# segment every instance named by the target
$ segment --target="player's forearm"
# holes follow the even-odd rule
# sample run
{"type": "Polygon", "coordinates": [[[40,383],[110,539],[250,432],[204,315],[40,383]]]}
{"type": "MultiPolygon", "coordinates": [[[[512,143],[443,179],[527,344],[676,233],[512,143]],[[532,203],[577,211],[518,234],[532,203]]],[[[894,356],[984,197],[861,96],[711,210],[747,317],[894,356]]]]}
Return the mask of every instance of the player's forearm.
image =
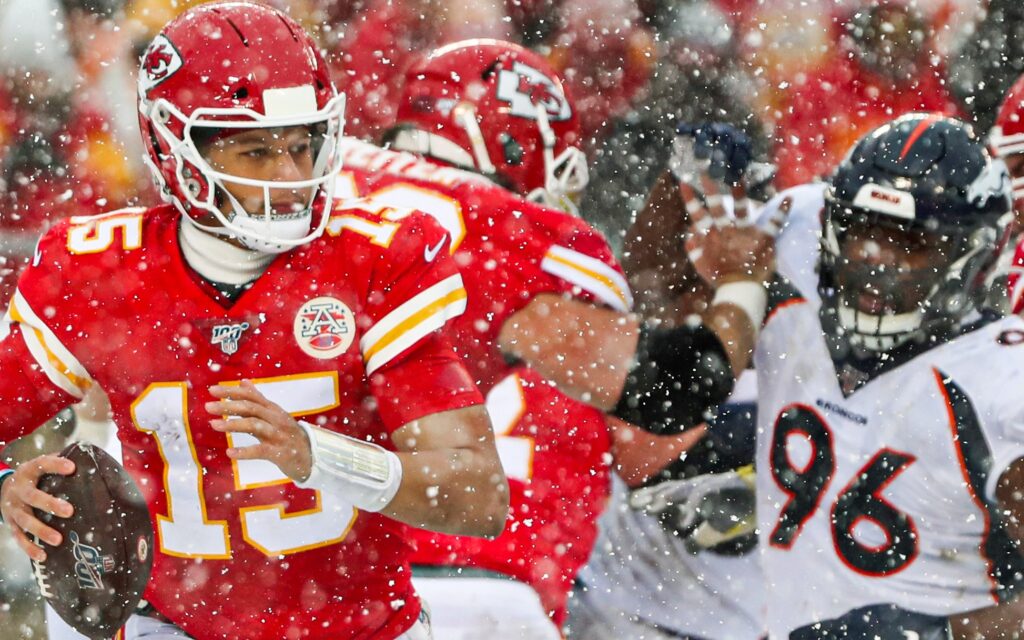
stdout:
{"type": "Polygon", "coordinates": [[[604,411],[612,409],[618,401],[636,352],[640,322],[636,317],[576,300],[569,300],[553,294],[545,294],[537,297],[505,322],[499,336],[499,346],[506,355],[524,362],[553,383],[565,394],[604,411]]]}
{"type": "Polygon", "coordinates": [[[634,311],[648,321],[654,320],[673,327],[696,310],[695,306],[709,299],[708,287],[695,272],[684,251],[681,240],[685,235],[688,225],[686,212],[679,194],[678,182],[667,169],[655,184],[644,207],[638,214],[625,236],[622,264],[634,296],[634,311]]]}
{"type": "Polygon", "coordinates": [[[403,469],[403,480],[398,492],[382,513],[413,526],[448,534],[495,538],[503,530],[508,511],[509,494],[507,482],[500,465],[494,465],[494,459],[484,451],[471,448],[453,449],[398,453],[403,469]]]}
{"type": "Polygon", "coordinates": [[[639,487],[667,467],[683,459],[686,453],[706,435],[706,427],[702,425],[674,435],[656,435],[610,416],[606,416],[607,424],[612,437],[611,447],[615,471],[626,483],[630,488],[639,487]]]}
{"type": "Polygon", "coordinates": [[[715,304],[710,307],[705,315],[704,323],[718,338],[729,360],[734,376],[738,377],[749,365],[756,339],[756,332],[752,320],[744,310],[732,304],[715,304]]]}
{"type": "Polygon", "coordinates": [[[402,481],[393,499],[383,510],[385,514],[414,526],[449,534],[494,537],[503,530],[508,511],[509,491],[497,452],[490,419],[482,404],[431,414],[404,425],[393,433],[392,437],[402,469],[402,481]]]}

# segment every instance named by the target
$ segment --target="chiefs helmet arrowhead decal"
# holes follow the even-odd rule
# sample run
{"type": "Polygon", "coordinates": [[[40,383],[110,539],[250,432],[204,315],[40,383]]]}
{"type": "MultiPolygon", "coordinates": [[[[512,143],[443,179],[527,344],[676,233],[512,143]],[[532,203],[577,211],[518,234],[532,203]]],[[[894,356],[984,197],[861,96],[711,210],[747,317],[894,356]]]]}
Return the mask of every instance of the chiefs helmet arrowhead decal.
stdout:
{"type": "Polygon", "coordinates": [[[162,35],[158,35],[151,43],[141,58],[139,77],[140,93],[147,92],[168,78],[180,69],[182,65],[182,60],[181,56],[169,39],[162,35]]]}
{"type": "Polygon", "coordinates": [[[510,113],[515,116],[532,119],[537,117],[537,105],[543,106],[550,121],[561,121],[568,120],[572,114],[570,105],[561,89],[545,74],[522,62],[515,62],[512,70],[501,70],[497,88],[497,98],[510,104],[510,113]]]}

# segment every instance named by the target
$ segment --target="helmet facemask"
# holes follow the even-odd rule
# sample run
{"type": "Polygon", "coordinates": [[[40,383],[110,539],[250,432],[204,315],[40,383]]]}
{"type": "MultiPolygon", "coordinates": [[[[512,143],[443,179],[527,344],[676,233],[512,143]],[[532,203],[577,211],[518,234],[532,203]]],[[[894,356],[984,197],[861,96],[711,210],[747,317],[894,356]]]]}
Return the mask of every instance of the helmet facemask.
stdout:
{"type": "Polygon", "coordinates": [[[550,125],[547,110],[543,105],[537,104],[537,123],[543,147],[543,153],[545,184],[529,192],[526,197],[527,200],[565,211],[578,216],[577,200],[589,182],[589,176],[586,157],[582,150],[573,146],[568,146],[556,157],[554,153],[557,138],[550,125]]]}
{"type": "Polygon", "coordinates": [[[849,344],[867,352],[885,352],[913,340],[923,341],[929,336],[943,336],[955,331],[968,315],[979,307],[986,293],[985,278],[992,267],[1000,236],[995,225],[963,229],[955,225],[932,226],[888,214],[852,208],[830,199],[826,205],[823,227],[820,275],[823,310],[830,313],[849,344]]]}
{"type": "MultiPolygon", "coordinates": [[[[186,214],[188,220],[208,233],[235,238],[246,247],[266,253],[281,253],[309,242],[322,234],[326,226],[337,175],[341,168],[340,143],[344,122],[344,95],[335,96],[321,109],[317,110],[311,86],[264,91],[267,115],[245,108],[198,108],[187,117],[169,101],[162,99],[140,105],[152,123],[153,133],[162,149],[161,162],[171,164],[178,189],[164,189],[170,201],[186,214]],[[308,127],[313,163],[311,177],[298,180],[267,180],[232,174],[218,169],[203,155],[202,142],[214,130],[221,134],[258,129],[282,131],[296,127],[308,127]],[[228,186],[262,188],[261,205],[247,207],[229,190],[228,186]],[[274,199],[287,190],[300,193],[301,206],[289,211],[274,211],[274,199]],[[206,224],[199,219],[210,216],[219,224],[206,224]]],[[[155,170],[155,174],[163,187],[163,172],[155,170]]]]}

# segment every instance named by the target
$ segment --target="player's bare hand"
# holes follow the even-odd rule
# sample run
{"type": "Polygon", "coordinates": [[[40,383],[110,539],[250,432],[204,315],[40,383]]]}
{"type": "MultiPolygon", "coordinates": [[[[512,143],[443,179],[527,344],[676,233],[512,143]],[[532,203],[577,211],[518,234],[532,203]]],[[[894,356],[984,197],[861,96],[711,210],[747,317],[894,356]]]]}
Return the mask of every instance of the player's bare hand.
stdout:
{"type": "Polygon", "coordinates": [[[701,174],[701,180],[704,197],[703,203],[691,183],[680,182],[679,187],[690,221],[690,227],[685,239],[685,249],[698,274],[711,285],[717,287],[727,283],[745,280],[766,283],[775,267],[774,236],[753,225],[750,218],[749,200],[742,185],[733,186],[734,217],[728,216],[723,205],[723,198],[715,181],[706,174],[701,174]]]}
{"type": "Polygon", "coordinates": [[[43,455],[23,463],[17,467],[14,474],[0,485],[0,514],[11,529],[16,542],[29,557],[38,562],[46,561],[46,552],[29,537],[34,536],[53,547],[59,545],[62,540],[61,534],[38,519],[33,509],[53,514],[59,517],[70,517],[73,513],[73,506],[66,501],[46,493],[37,488],[40,478],[47,474],[71,475],[75,469],[74,463],[66,458],[54,455],[43,455]]]}
{"type": "Polygon", "coordinates": [[[309,477],[312,467],[312,456],[309,442],[305,433],[292,416],[263,395],[251,381],[246,380],[235,386],[225,386],[217,385],[210,388],[210,392],[217,400],[206,404],[207,411],[222,417],[211,421],[211,427],[218,431],[233,434],[246,434],[256,439],[256,443],[235,436],[233,446],[227,448],[227,454],[232,460],[264,459],[274,463],[287,475],[295,481],[302,481],[309,477]],[[245,443],[249,446],[237,446],[245,443]]]}

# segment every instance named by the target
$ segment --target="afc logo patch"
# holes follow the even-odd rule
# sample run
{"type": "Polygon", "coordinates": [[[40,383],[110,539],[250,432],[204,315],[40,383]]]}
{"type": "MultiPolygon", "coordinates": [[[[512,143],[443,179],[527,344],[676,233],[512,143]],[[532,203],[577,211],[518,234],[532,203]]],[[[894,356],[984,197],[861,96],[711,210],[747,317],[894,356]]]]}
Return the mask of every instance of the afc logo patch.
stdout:
{"type": "Polygon", "coordinates": [[[571,108],[561,88],[555,84],[553,80],[539,70],[520,62],[514,62],[512,70],[502,70],[499,75],[497,90],[497,98],[510,104],[510,113],[515,116],[532,119],[537,119],[537,106],[542,106],[550,121],[561,121],[568,120],[572,114],[571,108]]]}
{"type": "Polygon", "coordinates": [[[340,300],[330,297],[318,297],[304,303],[296,315],[293,327],[294,336],[301,350],[312,357],[319,359],[328,359],[333,358],[347,351],[355,338],[355,320],[353,312],[340,300]]]}
{"type": "Polygon", "coordinates": [[[141,58],[140,70],[138,80],[140,93],[147,92],[168,78],[180,69],[182,65],[182,60],[181,56],[172,43],[164,35],[158,35],[151,43],[141,58]]]}

